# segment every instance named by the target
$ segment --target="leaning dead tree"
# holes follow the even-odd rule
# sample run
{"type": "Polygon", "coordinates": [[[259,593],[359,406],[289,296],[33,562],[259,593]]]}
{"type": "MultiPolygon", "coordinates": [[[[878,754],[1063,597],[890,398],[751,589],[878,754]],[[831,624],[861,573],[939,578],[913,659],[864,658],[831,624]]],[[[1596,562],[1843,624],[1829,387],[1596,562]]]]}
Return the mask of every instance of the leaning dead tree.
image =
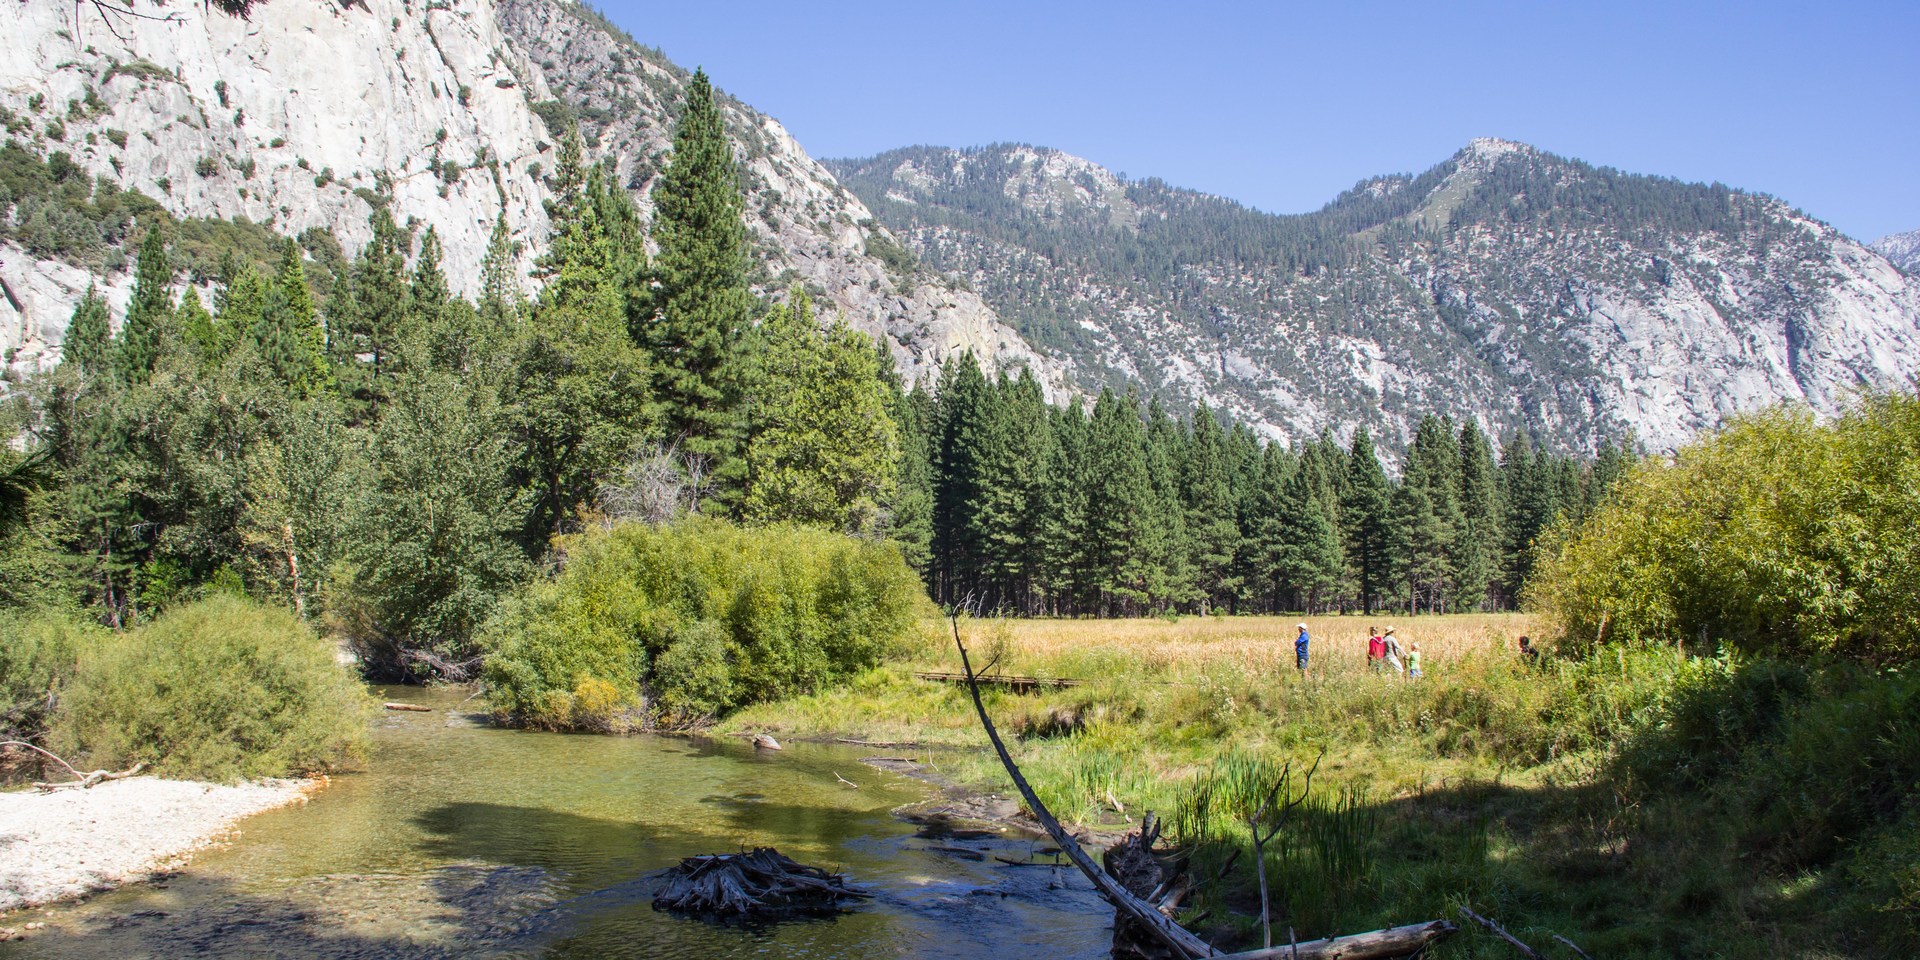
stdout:
{"type": "Polygon", "coordinates": [[[768,847],[738,854],[689,857],[665,872],[665,881],[652,900],[653,907],[715,919],[773,919],[800,916],[830,915],[841,911],[846,902],[871,898],[870,893],[847,884],[843,876],[798,863],[768,847]]]}
{"type": "MultiPolygon", "coordinates": [[[[958,613],[948,615],[971,698],[988,739],[1025,803],[1052,840],[1116,910],[1116,955],[1186,960],[1208,957],[1218,960],[1383,960],[1417,953],[1432,942],[1456,931],[1458,926],[1444,919],[1351,935],[1322,939],[1225,955],[1174,921],[1170,915],[1186,891],[1183,877],[1161,873],[1151,882],[1140,878],[1154,876],[1141,860],[1153,862],[1152,870],[1163,870],[1150,851],[1159,827],[1150,816],[1143,818],[1142,832],[1131,836],[1115,849],[1135,847],[1109,856],[1109,867],[1130,881],[1126,883],[1098,866],[1046,808],[1012,758],[984,706],[978,681],[958,626],[958,613]],[[1123,955],[1118,946],[1123,925],[1133,932],[1130,948],[1139,952],[1123,955]]],[[[1275,785],[1268,806],[1286,790],[1287,777],[1275,785]]],[[[1292,806],[1304,801],[1304,793],[1292,806]]],[[[1264,806],[1257,820],[1265,817],[1264,806]]]]}
{"type": "Polygon", "coordinates": [[[985,709],[955,614],[950,619],[970,694],[987,736],[1025,802],[1050,837],[1122,917],[1139,926],[1165,945],[1169,956],[1178,960],[1215,956],[1216,952],[1210,945],[1174,922],[1149,903],[1129,891],[1116,879],[1097,866],[1085,851],[1048,811],[1011,757],[985,709]]]}

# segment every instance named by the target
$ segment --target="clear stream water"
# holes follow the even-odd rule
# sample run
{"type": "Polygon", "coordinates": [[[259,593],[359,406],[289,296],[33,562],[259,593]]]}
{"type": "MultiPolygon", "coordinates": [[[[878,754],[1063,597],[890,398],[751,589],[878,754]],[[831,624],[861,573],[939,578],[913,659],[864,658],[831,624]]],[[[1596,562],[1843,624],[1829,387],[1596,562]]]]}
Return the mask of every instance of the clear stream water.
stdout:
{"type": "Polygon", "coordinates": [[[891,815],[894,808],[929,796],[925,784],[860,762],[873,748],[803,744],[764,754],[741,742],[551,734],[491,728],[470,716],[458,693],[393,687],[377,695],[433,706],[433,713],[387,712],[377,720],[366,770],[336,778],[309,803],[248,818],[232,845],[200,853],[184,871],[158,884],[130,886],[78,904],[14,914],[6,923],[49,922],[26,941],[0,944],[0,958],[276,957],[297,958],[523,957],[796,958],[1093,958],[1105,956],[1111,912],[1072,868],[1011,868],[993,861],[993,854],[1024,860],[1036,845],[1028,839],[987,834],[932,835],[891,815]],[[841,870],[876,897],[838,918],[753,925],[719,925],[652,910],[653,873],[687,856],[771,845],[799,861],[841,870]]]}

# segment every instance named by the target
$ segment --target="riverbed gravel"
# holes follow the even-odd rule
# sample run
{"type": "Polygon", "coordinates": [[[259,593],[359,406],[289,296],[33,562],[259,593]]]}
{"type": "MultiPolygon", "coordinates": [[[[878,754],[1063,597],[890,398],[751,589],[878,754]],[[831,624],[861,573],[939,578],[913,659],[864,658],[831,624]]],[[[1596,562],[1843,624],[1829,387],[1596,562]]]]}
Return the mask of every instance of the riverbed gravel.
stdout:
{"type": "Polygon", "coordinates": [[[83,789],[0,793],[0,913],[81,896],[131,882],[138,882],[180,866],[195,851],[220,840],[240,819],[259,812],[303,800],[320,781],[268,780],[231,786],[136,776],[83,789]]]}

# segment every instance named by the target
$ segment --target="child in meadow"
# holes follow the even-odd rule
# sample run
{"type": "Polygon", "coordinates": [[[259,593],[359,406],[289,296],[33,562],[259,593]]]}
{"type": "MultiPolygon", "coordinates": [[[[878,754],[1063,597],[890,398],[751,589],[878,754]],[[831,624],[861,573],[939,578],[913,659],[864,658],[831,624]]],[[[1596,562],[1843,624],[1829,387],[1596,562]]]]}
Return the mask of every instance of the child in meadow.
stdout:
{"type": "Polygon", "coordinates": [[[1406,661],[1409,679],[1418,680],[1422,675],[1420,646],[1418,641],[1411,643],[1406,661]]]}

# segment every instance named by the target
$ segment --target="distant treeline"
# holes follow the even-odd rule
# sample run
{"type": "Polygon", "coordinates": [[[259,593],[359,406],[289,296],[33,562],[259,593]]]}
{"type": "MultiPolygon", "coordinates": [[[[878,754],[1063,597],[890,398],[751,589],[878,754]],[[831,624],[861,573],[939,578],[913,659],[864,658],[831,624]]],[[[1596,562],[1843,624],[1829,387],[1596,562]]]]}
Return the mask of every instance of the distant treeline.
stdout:
{"type": "Polygon", "coordinates": [[[1173,612],[1254,612],[1400,609],[1421,612],[1512,608],[1531,572],[1536,539],[1555,522],[1586,517],[1632,457],[1626,448],[1607,446],[1590,460],[1536,453],[1524,436],[1509,437],[1498,452],[1476,424],[1435,415],[1422,418],[1399,481],[1390,480],[1364,428],[1344,448],[1328,433],[1295,449],[1261,441],[1243,426],[1227,427],[1204,406],[1183,422],[1154,402],[1105,390],[1092,405],[1049,406],[1030,374],[989,380],[971,360],[949,364],[935,394],[917,388],[905,402],[901,510],[895,530],[938,601],[1027,614],[1124,616],[1173,612]]]}

